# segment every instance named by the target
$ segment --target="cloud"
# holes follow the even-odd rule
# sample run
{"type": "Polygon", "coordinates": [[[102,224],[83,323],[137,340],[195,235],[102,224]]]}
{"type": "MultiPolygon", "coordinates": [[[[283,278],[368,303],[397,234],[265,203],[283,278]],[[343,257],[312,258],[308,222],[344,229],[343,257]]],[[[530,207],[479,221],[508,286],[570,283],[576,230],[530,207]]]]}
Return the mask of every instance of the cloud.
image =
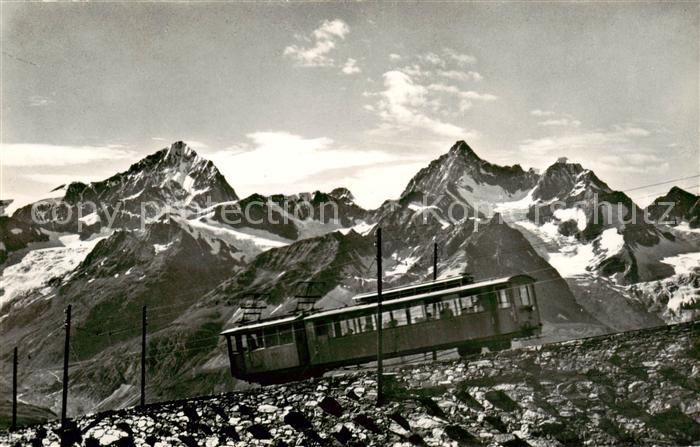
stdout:
{"type": "Polygon", "coordinates": [[[136,153],[122,148],[106,146],[70,146],[43,144],[19,143],[21,144],[3,144],[0,148],[2,154],[0,161],[3,166],[21,167],[40,166],[64,166],[86,164],[97,162],[132,158],[136,157],[136,153]]]}
{"type": "Polygon", "coordinates": [[[336,48],[337,41],[344,40],[346,35],[351,31],[349,27],[343,20],[336,19],[331,21],[327,20],[323,21],[319,27],[311,33],[310,37],[304,37],[296,36],[297,40],[306,41],[309,45],[304,46],[295,44],[289,46],[284,49],[284,55],[293,59],[301,66],[310,67],[328,67],[334,65],[334,60],[329,57],[329,53],[336,48]]]}
{"type": "Polygon", "coordinates": [[[418,55],[416,58],[419,62],[438,68],[444,68],[449,65],[455,65],[460,68],[463,68],[469,65],[476,63],[476,58],[471,55],[460,53],[450,48],[444,48],[440,54],[434,52],[430,52],[418,55]]]}
{"type": "Polygon", "coordinates": [[[467,54],[459,53],[454,50],[449,48],[444,48],[443,52],[447,57],[451,59],[457,63],[461,66],[464,66],[476,63],[477,60],[476,57],[467,54]]]}
{"type": "Polygon", "coordinates": [[[203,142],[195,140],[186,140],[185,143],[190,147],[196,151],[202,149],[210,148],[209,147],[209,145],[203,142]]]}
{"type": "Polygon", "coordinates": [[[418,60],[424,63],[438,67],[445,67],[445,62],[442,57],[432,52],[431,52],[416,56],[418,60]]]}
{"type": "Polygon", "coordinates": [[[555,112],[547,110],[535,109],[530,111],[530,114],[534,116],[543,117],[552,116],[556,113],[555,112]]]}
{"type": "Polygon", "coordinates": [[[551,119],[538,122],[538,125],[543,126],[564,126],[579,127],[582,123],[578,120],[567,118],[562,118],[560,119],[551,119]]]}
{"type": "Polygon", "coordinates": [[[577,120],[571,115],[566,113],[562,114],[558,114],[554,111],[550,110],[535,109],[530,111],[530,115],[542,118],[548,118],[538,122],[538,126],[555,127],[581,127],[581,121],[577,120]]]}
{"type": "Polygon", "coordinates": [[[471,133],[461,127],[428,116],[429,110],[439,107],[439,102],[436,98],[432,98],[430,90],[426,87],[415,82],[410,75],[398,70],[387,71],[383,76],[384,84],[384,90],[376,94],[379,98],[374,108],[383,122],[379,130],[399,131],[413,129],[420,129],[427,130],[437,135],[452,138],[467,138],[471,133]]]}
{"type": "Polygon", "coordinates": [[[266,131],[251,133],[245,136],[250,140],[227,149],[209,152],[205,155],[211,159],[237,189],[242,188],[250,193],[257,192],[268,194],[280,192],[290,193],[301,191],[299,181],[310,179],[305,185],[313,185],[313,177],[332,169],[342,169],[360,165],[389,163],[398,159],[396,155],[376,150],[360,151],[352,150],[336,146],[334,141],[328,137],[309,138],[283,131],[266,131]]]}
{"type": "Polygon", "coordinates": [[[39,107],[46,106],[52,104],[56,103],[55,102],[54,100],[44,96],[34,95],[28,98],[29,105],[32,107],[39,107]]]}
{"type": "Polygon", "coordinates": [[[356,60],[352,58],[348,58],[343,67],[341,71],[345,74],[349,75],[356,74],[361,72],[361,70],[356,64],[356,60]]]}
{"type": "Polygon", "coordinates": [[[480,93],[472,90],[464,91],[455,86],[438,83],[428,85],[428,89],[434,91],[452,95],[458,99],[459,110],[462,112],[469,110],[472,106],[474,101],[489,102],[497,100],[499,98],[493,94],[485,93],[480,93]]]}
{"type": "Polygon", "coordinates": [[[473,71],[469,71],[447,70],[439,70],[437,73],[438,75],[449,79],[466,82],[469,81],[479,82],[479,81],[483,80],[483,76],[477,72],[473,71]]]}
{"type": "Polygon", "coordinates": [[[565,134],[525,140],[520,143],[519,148],[531,163],[539,167],[546,167],[559,157],[564,156],[572,160],[581,161],[589,168],[593,169],[603,178],[616,178],[621,173],[647,173],[651,165],[658,170],[662,171],[669,168],[669,163],[645,144],[645,138],[652,134],[648,130],[637,127],[615,125],[607,129],[588,130],[576,132],[569,129],[565,134]]]}
{"type": "Polygon", "coordinates": [[[50,185],[54,187],[61,185],[68,184],[72,182],[78,181],[87,183],[101,180],[101,177],[97,175],[90,175],[80,174],[76,175],[72,174],[48,174],[34,173],[32,174],[21,175],[26,179],[40,183],[50,185]]]}
{"type": "Polygon", "coordinates": [[[486,93],[481,93],[474,91],[463,91],[457,87],[449,85],[437,83],[428,85],[428,89],[453,94],[465,99],[470,99],[484,101],[494,101],[498,99],[498,97],[492,94],[486,93]]]}

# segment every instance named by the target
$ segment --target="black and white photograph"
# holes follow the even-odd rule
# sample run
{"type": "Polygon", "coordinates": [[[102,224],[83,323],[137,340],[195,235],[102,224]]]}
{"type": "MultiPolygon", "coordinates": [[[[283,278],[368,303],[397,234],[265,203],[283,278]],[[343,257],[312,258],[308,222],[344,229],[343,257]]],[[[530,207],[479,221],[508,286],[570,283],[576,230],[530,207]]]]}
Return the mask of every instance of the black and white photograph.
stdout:
{"type": "Polygon", "coordinates": [[[0,0],[0,447],[189,447],[306,446],[351,447],[474,446],[495,447],[700,446],[700,1],[272,1],[174,0],[38,1],[0,0]]]}

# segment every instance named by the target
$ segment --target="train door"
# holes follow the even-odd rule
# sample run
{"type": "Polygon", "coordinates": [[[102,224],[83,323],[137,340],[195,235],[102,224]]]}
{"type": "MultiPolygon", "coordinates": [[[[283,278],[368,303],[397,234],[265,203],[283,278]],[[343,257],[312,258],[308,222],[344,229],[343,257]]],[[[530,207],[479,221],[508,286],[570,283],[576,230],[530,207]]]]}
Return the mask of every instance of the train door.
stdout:
{"type": "Polygon", "coordinates": [[[484,308],[491,318],[491,332],[496,333],[500,333],[500,319],[498,309],[497,296],[495,292],[489,292],[482,295],[482,301],[484,308]]]}
{"type": "Polygon", "coordinates": [[[293,331],[300,365],[308,365],[310,361],[309,349],[305,326],[303,321],[298,321],[293,324],[293,331]]]}

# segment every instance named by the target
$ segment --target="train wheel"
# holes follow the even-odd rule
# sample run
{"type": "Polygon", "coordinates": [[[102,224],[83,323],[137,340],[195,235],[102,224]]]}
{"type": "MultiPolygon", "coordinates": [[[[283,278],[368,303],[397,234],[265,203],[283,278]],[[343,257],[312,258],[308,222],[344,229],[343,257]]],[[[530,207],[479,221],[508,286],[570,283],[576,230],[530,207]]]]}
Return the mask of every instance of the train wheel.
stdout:
{"type": "Polygon", "coordinates": [[[458,354],[462,357],[468,357],[480,354],[481,352],[481,347],[479,346],[461,346],[457,348],[458,352],[458,354]]]}
{"type": "Polygon", "coordinates": [[[492,340],[494,341],[489,341],[485,343],[485,346],[491,351],[499,351],[509,349],[511,348],[511,341],[509,340],[492,340]]]}

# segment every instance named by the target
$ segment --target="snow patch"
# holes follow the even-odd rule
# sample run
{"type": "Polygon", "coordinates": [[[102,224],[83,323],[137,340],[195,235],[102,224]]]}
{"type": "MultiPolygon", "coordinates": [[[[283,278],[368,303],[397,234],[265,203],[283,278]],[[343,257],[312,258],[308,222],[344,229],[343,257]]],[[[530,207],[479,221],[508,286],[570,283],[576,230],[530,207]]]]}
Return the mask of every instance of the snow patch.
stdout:
{"type": "Polygon", "coordinates": [[[170,247],[172,246],[172,241],[171,243],[165,244],[153,244],[153,246],[155,250],[155,254],[158,254],[166,251],[170,247]]]}
{"type": "Polygon", "coordinates": [[[688,253],[670,257],[663,258],[661,262],[671,265],[674,269],[676,274],[680,275],[693,273],[696,269],[700,269],[700,252],[695,252],[693,253],[688,253]]]}
{"type": "Polygon", "coordinates": [[[592,244],[570,245],[561,248],[559,252],[549,253],[549,263],[559,272],[562,277],[571,277],[583,275],[589,272],[587,267],[593,263],[596,257],[592,244]]]}
{"type": "Polygon", "coordinates": [[[586,227],[587,221],[586,216],[584,211],[578,208],[570,208],[566,209],[558,209],[554,211],[554,217],[558,219],[563,222],[572,220],[577,222],[577,227],[579,231],[583,231],[586,227]]]}
{"type": "Polygon", "coordinates": [[[468,173],[462,176],[458,182],[457,190],[463,200],[474,206],[486,204],[495,204],[519,201],[527,197],[531,190],[519,190],[512,194],[500,186],[496,185],[492,185],[485,183],[477,183],[468,173]]]}
{"type": "Polygon", "coordinates": [[[196,239],[203,238],[212,248],[212,253],[217,254],[221,248],[222,242],[239,250],[250,260],[262,252],[272,248],[280,247],[288,245],[294,241],[285,239],[263,230],[253,229],[249,228],[243,229],[234,229],[206,218],[183,221],[183,228],[196,239]]]}
{"type": "Polygon", "coordinates": [[[599,244],[600,250],[605,253],[606,258],[607,258],[620,252],[624,247],[624,239],[623,235],[619,234],[616,228],[610,228],[603,231],[600,237],[599,244]]]}
{"type": "Polygon", "coordinates": [[[397,260],[397,264],[392,268],[385,271],[386,276],[394,276],[406,274],[411,267],[418,261],[418,257],[408,257],[403,260],[397,260]]]}
{"type": "Polygon", "coordinates": [[[101,220],[99,216],[96,212],[94,212],[80,218],[79,217],[79,221],[80,221],[88,226],[93,225],[101,221],[101,220]]]}
{"type": "Polygon", "coordinates": [[[364,236],[368,234],[377,224],[370,224],[364,221],[359,222],[361,223],[357,223],[353,226],[348,228],[342,228],[338,230],[340,232],[346,236],[350,231],[354,231],[359,234],[364,236]]]}
{"type": "Polygon", "coordinates": [[[17,300],[27,298],[40,299],[47,293],[35,293],[42,289],[50,279],[62,276],[76,268],[102,239],[105,239],[108,235],[103,234],[90,240],[80,240],[79,235],[61,235],[57,237],[62,246],[32,250],[27,253],[19,263],[9,266],[2,272],[0,288],[0,307],[17,300]]]}
{"type": "Polygon", "coordinates": [[[678,230],[684,232],[691,233],[700,234],[700,228],[691,228],[688,222],[683,222],[673,227],[673,229],[678,230]]]}

